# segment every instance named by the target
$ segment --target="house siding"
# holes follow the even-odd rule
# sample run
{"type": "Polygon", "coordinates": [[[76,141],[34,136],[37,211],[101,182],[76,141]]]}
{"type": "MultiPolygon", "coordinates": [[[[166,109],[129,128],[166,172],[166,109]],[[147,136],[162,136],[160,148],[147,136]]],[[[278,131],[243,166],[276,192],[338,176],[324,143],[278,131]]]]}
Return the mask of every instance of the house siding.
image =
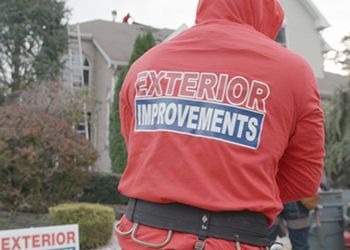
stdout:
{"type": "Polygon", "coordinates": [[[91,76],[91,89],[92,97],[95,101],[95,103],[92,107],[88,107],[88,111],[92,113],[91,120],[91,141],[98,152],[99,157],[95,164],[95,170],[102,172],[111,172],[111,162],[109,157],[108,146],[107,141],[108,143],[108,124],[107,120],[109,115],[108,112],[108,92],[110,88],[113,76],[114,70],[108,66],[107,62],[100,52],[96,48],[91,41],[83,41],[83,52],[88,58],[91,64],[92,71],[91,76]]]}
{"type": "Polygon", "coordinates": [[[281,3],[286,13],[286,21],[287,43],[287,47],[291,50],[303,56],[311,65],[314,71],[315,75],[319,78],[323,78],[324,76],[323,66],[324,62],[323,53],[323,47],[319,32],[316,27],[316,23],[315,20],[309,12],[303,7],[299,1],[295,0],[280,0],[281,3]]]}

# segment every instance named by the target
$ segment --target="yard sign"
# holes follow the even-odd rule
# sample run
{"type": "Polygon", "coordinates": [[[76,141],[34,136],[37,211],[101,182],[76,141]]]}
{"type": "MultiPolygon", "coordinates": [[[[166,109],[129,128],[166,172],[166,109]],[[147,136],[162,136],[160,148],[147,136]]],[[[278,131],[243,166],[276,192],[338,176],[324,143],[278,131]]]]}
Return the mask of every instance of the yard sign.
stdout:
{"type": "Polygon", "coordinates": [[[78,225],[67,225],[63,226],[55,226],[49,227],[33,228],[14,230],[0,231],[0,249],[3,250],[70,250],[79,250],[79,240],[78,225]]]}

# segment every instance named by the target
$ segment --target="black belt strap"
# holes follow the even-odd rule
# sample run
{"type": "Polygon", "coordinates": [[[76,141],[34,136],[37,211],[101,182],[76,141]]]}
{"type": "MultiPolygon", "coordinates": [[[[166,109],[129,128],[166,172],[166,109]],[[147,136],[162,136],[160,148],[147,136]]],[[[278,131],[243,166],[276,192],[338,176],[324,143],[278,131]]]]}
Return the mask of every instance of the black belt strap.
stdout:
{"type": "Polygon", "coordinates": [[[217,238],[259,246],[269,246],[270,242],[268,238],[268,222],[266,217],[260,213],[249,211],[241,211],[213,212],[198,208],[177,203],[161,204],[134,199],[130,199],[128,205],[125,215],[130,221],[144,225],[161,229],[170,230],[197,235],[201,239],[210,238],[217,238]]]}

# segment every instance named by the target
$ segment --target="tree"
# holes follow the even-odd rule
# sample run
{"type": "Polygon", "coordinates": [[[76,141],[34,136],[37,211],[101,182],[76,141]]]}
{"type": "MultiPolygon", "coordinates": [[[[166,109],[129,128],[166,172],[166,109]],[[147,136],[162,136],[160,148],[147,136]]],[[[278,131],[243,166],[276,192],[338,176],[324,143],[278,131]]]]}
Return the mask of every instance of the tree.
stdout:
{"type": "Polygon", "coordinates": [[[132,64],[141,56],[155,45],[155,40],[151,32],[149,31],[143,35],[137,37],[134,44],[134,48],[127,67],[126,67],[121,71],[117,82],[115,86],[115,91],[114,100],[110,117],[109,149],[109,153],[112,163],[112,171],[116,173],[123,173],[127,160],[127,152],[125,147],[124,140],[121,134],[120,130],[119,107],[119,95],[122,85],[127,74],[132,64]]]}
{"type": "Polygon", "coordinates": [[[337,89],[332,99],[331,105],[326,109],[326,155],[325,162],[326,172],[333,186],[350,186],[350,83],[347,86],[337,89]]]}
{"type": "Polygon", "coordinates": [[[24,88],[29,84],[41,80],[53,79],[62,67],[61,57],[67,47],[68,40],[67,27],[67,17],[68,11],[65,6],[65,2],[58,0],[2,0],[0,3],[0,95],[2,95],[2,99],[24,88]]]}
{"type": "Polygon", "coordinates": [[[97,157],[97,153],[90,142],[74,131],[70,125],[39,110],[29,108],[20,105],[0,106],[0,200],[7,209],[14,213],[18,210],[27,210],[35,212],[47,212],[48,206],[55,205],[60,202],[72,200],[76,198],[88,181],[90,176],[88,169],[95,161],[97,157]]]}
{"type": "Polygon", "coordinates": [[[345,36],[342,41],[345,47],[345,49],[339,53],[338,58],[338,62],[342,64],[343,65],[343,69],[348,73],[350,73],[350,34],[349,36],[345,36]]]}
{"type": "Polygon", "coordinates": [[[84,120],[83,108],[84,104],[88,106],[94,106],[97,101],[94,95],[86,88],[81,88],[73,89],[60,81],[43,81],[30,86],[20,93],[17,99],[15,99],[15,103],[19,103],[24,106],[47,113],[49,115],[54,116],[67,123],[77,125],[84,120]]]}
{"type": "MultiPolygon", "coordinates": [[[[326,132],[326,146],[325,169],[328,178],[333,186],[338,187],[350,187],[350,83],[336,90],[333,96],[331,104],[326,109],[326,122],[325,126],[326,132]]],[[[342,40],[347,47],[340,54],[338,61],[342,63],[344,70],[350,71],[350,37],[346,37],[342,40]]]]}

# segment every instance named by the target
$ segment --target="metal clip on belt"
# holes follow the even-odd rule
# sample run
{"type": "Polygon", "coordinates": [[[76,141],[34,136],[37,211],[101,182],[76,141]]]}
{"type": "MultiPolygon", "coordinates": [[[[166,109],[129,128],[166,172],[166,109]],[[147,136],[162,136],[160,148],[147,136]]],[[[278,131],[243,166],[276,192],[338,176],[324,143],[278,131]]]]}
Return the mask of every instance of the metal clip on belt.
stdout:
{"type": "Polygon", "coordinates": [[[136,233],[138,229],[139,225],[138,223],[134,223],[132,228],[128,231],[124,232],[119,229],[120,222],[118,222],[115,226],[115,230],[118,234],[122,236],[126,236],[131,235],[131,239],[135,242],[139,244],[144,246],[158,249],[163,247],[167,245],[170,241],[172,237],[173,233],[172,229],[168,231],[168,234],[166,240],[162,243],[158,244],[148,243],[136,238],[136,233]]]}
{"type": "Polygon", "coordinates": [[[282,243],[276,242],[275,242],[270,249],[271,250],[283,250],[284,248],[282,243]]]}

